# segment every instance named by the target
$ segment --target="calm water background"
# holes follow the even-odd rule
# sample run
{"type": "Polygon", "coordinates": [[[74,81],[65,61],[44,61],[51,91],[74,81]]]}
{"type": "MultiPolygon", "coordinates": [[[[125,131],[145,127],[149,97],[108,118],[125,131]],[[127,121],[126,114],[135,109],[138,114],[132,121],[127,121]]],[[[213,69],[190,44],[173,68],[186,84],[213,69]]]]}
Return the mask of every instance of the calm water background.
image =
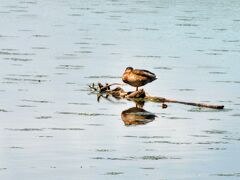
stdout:
{"type": "MultiPolygon", "coordinates": [[[[240,2],[236,0],[183,1],[151,0],[124,1],[116,0],[96,0],[90,1],[60,0],[47,1],[1,0],[0,7],[0,100],[0,179],[140,179],[234,179],[240,176],[240,93],[240,2]],[[144,109],[157,115],[155,120],[145,125],[125,126],[121,118],[121,112],[136,105],[131,101],[109,99],[112,101],[102,99],[98,104],[96,96],[88,91],[87,84],[94,82],[121,82],[120,77],[127,66],[147,69],[157,74],[158,80],[144,87],[149,94],[181,100],[225,105],[225,110],[219,111],[169,103],[167,109],[161,109],[160,104],[146,103],[144,109]]],[[[134,89],[130,87],[123,87],[127,90],[134,89]]]]}

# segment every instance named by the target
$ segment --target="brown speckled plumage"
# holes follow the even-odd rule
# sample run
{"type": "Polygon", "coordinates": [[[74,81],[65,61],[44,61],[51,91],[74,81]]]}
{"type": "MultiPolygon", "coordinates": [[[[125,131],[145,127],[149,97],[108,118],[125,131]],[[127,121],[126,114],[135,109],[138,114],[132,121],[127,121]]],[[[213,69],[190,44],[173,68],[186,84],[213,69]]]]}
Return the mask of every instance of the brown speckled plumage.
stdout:
{"type": "Polygon", "coordinates": [[[134,69],[131,67],[127,67],[122,77],[123,82],[127,83],[128,84],[137,88],[138,91],[138,87],[146,85],[146,84],[151,82],[157,79],[155,74],[151,72],[146,70],[134,69]]]}

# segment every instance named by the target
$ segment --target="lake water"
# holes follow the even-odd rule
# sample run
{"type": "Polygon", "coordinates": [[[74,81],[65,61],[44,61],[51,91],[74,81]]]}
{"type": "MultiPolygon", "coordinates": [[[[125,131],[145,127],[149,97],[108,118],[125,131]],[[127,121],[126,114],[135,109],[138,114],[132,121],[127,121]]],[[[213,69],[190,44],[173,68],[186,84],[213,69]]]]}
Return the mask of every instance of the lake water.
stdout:
{"type": "MultiPolygon", "coordinates": [[[[39,179],[75,180],[84,179],[185,179],[234,179],[240,176],[240,56],[240,1],[236,0],[202,1],[139,0],[133,1],[107,0],[78,1],[72,0],[41,0],[1,0],[0,7],[0,100],[0,179],[22,179],[26,180],[39,179]],[[144,124],[134,125],[125,124],[123,120],[125,113],[131,111],[135,105],[132,101],[101,98],[97,103],[97,96],[89,90],[87,84],[100,82],[105,83],[121,82],[121,75],[127,66],[149,70],[155,73],[159,79],[143,87],[148,94],[180,100],[225,105],[225,110],[215,110],[177,104],[168,104],[168,108],[162,109],[160,104],[148,102],[142,107],[149,115],[149,121],[144,124]]],[[[124,86],[124,90],[134,90],[129,86],[124,86]]]]}

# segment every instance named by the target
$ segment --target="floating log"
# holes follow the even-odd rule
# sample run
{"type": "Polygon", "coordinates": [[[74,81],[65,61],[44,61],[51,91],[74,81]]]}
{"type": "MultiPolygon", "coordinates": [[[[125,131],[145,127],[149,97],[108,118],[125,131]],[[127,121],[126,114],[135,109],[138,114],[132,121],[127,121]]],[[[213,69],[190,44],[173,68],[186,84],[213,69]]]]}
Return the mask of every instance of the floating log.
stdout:
{"type": "Polygon", "coordinates": [[[162,108],[166,108],[168,106],[164,103],[175,103],[188,105],[200,107],[216,109],[224,109],[224,105],[214,105],[202,103],[189,102],[174,100],[176,99],[168,99],[168,98],[152,96],[146,95],[145,91],[142,89],[137,90],[139,91],[128,92],[124,91],[121,87],[118,87],[112,90],[110,88],[111,86],[116,85],[124,85],[122,84],[117,83],[109,84],[107,82],[105,86],[100,83],[99,82],[97,87],[94,83],[91,85],[89,85],[90,89],[97,93],[101,95],[106,94],[108,98],[109,94],[110,95],[118,99],[126,99],[131,100],[136,102],[145,101],[150,101],[156,103],[163,103],[162,107],[162,108]]]}
{"type": "Polygon", "coordinates": [[[202,103],[187,102],[183,101],[173,100],[175,99],[169,99],[161,97],[156,97],[148,96],[144,98],[146,99],[146,100],[154,102],[164,103],[168,102],[169,103],[176,103],[188,105],[202,107],[216,109],[223,109],[224,107],[224,105],[213,105],[202,103]]]}

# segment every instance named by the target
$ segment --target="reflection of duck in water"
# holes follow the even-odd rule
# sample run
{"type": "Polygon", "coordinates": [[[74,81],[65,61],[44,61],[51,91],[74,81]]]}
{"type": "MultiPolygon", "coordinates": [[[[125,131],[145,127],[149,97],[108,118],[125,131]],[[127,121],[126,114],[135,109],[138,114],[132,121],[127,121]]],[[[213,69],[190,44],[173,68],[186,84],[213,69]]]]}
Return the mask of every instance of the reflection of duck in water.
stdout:
{"type": "Polygon", "coordinates": [[[132,86],[136,87],[136,90],[138,90],[138,87],[146,85],[146,84],[151,82],[157,79],[155,74],[149,71],[145,70],[134,69],[131,67],[127,67],[122,77],[123,82],[124,82],[132,86]]]}
{"type": "Polygon", "coordinates": [[[133,107],[126,110],[122,111],[121,117],[123,121],[126,126],[133,125],[143,125],[153,121],[157,116],[156,115],[141,108],[135,107],[133,107]]]}

